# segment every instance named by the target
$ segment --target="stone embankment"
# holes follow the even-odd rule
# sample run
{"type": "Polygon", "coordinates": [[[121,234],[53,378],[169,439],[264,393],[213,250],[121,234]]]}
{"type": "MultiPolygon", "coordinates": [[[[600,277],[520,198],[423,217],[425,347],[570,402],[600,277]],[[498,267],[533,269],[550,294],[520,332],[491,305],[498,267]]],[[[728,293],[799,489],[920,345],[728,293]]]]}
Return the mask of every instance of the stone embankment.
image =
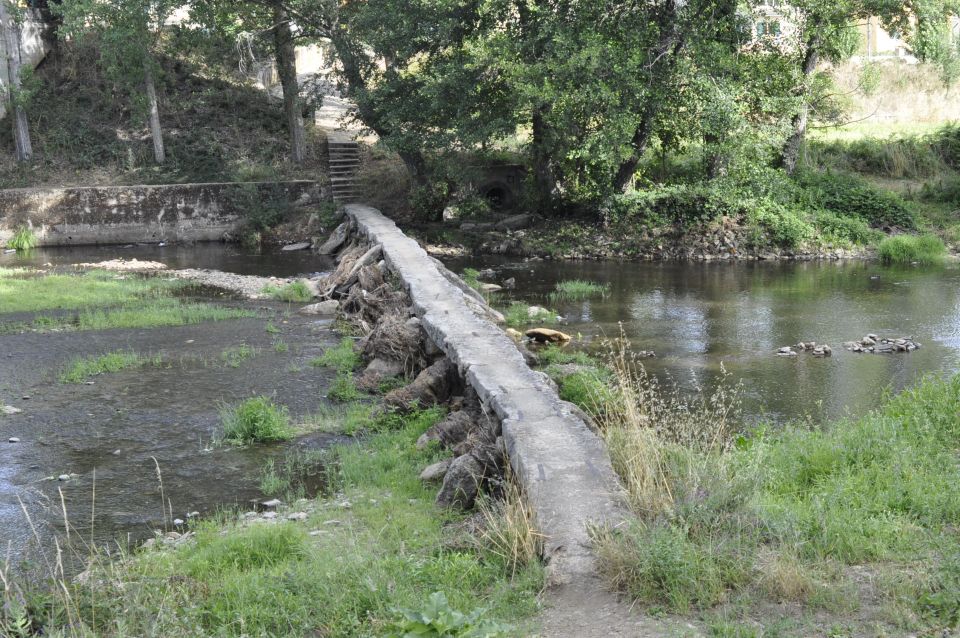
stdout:
{"type": "Polygon", "coordinates": [[[551,584],[599,588],[589,532],[590,525],[617,525],[627,516],[619,484],[603,442],[572,405],[560,400],[548,379],[530,368],[517,344],[494,323],[502,318],[475,293],[377,210],[363,205],[346,205],[347,220],[320,251],[338,256],[338,269],[327,277],[321,296],[339,301],[340,312],[365,332],[359,344],[369,365],[358,383],[375,384],[381,377],[406,371],[414,382],[385,396],[385,404],[401,410],[445,401],[452,407],[448,418],[426,433],[418,445],[436,441],[454,455],[440,466],[425,468],[424,479],[443,480],[437,503],[469,508],[480,486],[501,480],[507,461],[531,506],[537,528],[545,537],[544,555],[551,584]]]}
{"type": "Polygon", "coordinates": [[[219,241],[231,236],[243,226],[250,202],[287,204],[294,206],[316,203],[320,197],[319,185],[311,181],[188,184],[0,190],[0,244],[4,244],[19,226],[32,228],[39,246],[84,245],[171,241],[219,241]]]}

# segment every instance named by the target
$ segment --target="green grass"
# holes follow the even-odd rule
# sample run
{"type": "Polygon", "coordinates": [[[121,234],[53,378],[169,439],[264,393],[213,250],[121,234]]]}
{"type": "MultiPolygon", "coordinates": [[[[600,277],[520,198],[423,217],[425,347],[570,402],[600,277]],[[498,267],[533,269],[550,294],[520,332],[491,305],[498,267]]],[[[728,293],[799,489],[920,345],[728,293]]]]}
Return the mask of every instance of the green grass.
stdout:
{"type": "Polygon", "coordinates": [[[9,272],[0,277],[0,307],[5,312],[35,312],[49,310],[74,310],[99,306],[114,306],[167,297],[190,285],[183,281],[167,281],[157,278],[145,278],[132,275],[119,275],[103,271],[92,271],[84,274],[54,274],[31,277],[13,276],[17,273],[9,272]]]}
{"type": "Polygon", "coordinates": [[[559,282],[555,285],[555,289],[550,295],[551,302],[556,303],[564,301],[575,301],[587,299],[591,297],[600,296],[607,294],[609,290],[609,284],[603,284],[582,280],[568,280],[559,282]]]}
{"type": "Polygon", "coordinates": [[[7,241],[7,247],[18,252],[28,251],[35,247],[37,243],[37,239],[32,229],[26,226],[20,226],[15,229],[13,236],[7,241]]]}
{"type": "MultiPolygon", "coordinates": [[[[633,438],[608,431],[608,441],[617,467],[622,471],[625,450],[658,463],[665,502],[640,512],[632,526],[598,536],[604,570],[614,584],[642,602],[681,612],[734,600],[742,606],[787,601],[837,617],[850,614],[862,597],[877,601],[883,622],[898,622],[895,633],[935,633],[960,621],[960,540],[954,528],[960,514],[960,469],[955,458],[960,442],[960,375],[949,379],[929,378],[859,419],[845,419],[817,427],[798,425],[740,438],[735,445],[705,448],[673,443],[649,431],[633,438]],[[871,591],[862,590],[847,576],[854,565],[863,573],[876,574],[871,591]]],[[[633,475],[628,483],[636,487],[643,473],[633,475]]]]}
{"type": "Polygon", "coordinates": [[[221,421],[223,429],[223,440],[241,445],[289,440],[293,435],[286,407],[277,405],[267,397],[257,396],[246,400],[235,406],[224,406],[221,410],[221,421]]]}
{"type": "Polygon", "coordinates": [[[365,396],[357,387],[352,372],[338,372],[335,378],[327,390],[327,397],[331,400],[343,403],[359,400],[365,396]]]}
{"type": "Polygon", "coordinates": [[[271,286],[266,286],[262,291],[275,300],[290,302],[305,302],[309,301],[313,298],[313,294],[304,282],[300,281],[295,281],[281,287],[271,286]]]}
{"type": "Polygon", "coordinates": [[[352,436],[371,428],[375,421],[373,405],[359,402],[351,402],[343,405],[329,406],[322,406],[320,410],[305,420],[305,427],[325,432],[338,433],[352,436]]]}
{"type": "MultiPolygon", "coordinates": [[[[468,614],[481,609],[483,619],[515,625],[507,635],[521,636],[536,633],[527,623],[539,610],[538,595],[544,584],[543,568],[534,562],[512,567],[501,555],[472,540],[461,524],[467,516],[434,506],[435,486],[424,485],[417,476],[423,467],[440,459],[439,450],[416,450],[415,441],[442,414],[434,411],[428,419],[416,415],[394,430],[373,435],[362,444],[340,447],[333,453],[332,496],[312,502],[308,521],[249,524],[233,521],[198,522],[195,539],[178,547],[147,550],[103,568],[102,577],[65,584],[79,608],[71,618],[75,629],[106,638],[144,634],[174,638],[270,636],[345,638],[389,635],[404,619],[401,609],[424,610],[434,592],[443,592],[452,608],[468,614]]],[[[40,607],[45,616],[36,620],[45,635],[67,622],[63,607],[40,607]]]]}
{"type": "Polygon", "coordinates": [[[312,495],[307,493],[308,483],[312,477],[322,477],[320,483],[330,483],[326,472],[335,470],[333,459],[326,450],[303,450],[295,449],[288,452],[279,460],[269,459],[261,469],[259,487],[264,496],[280,498],[286,502],[291,502],[312,495]]]}
{"type": "Polygon", "coordinates": [[[272,322],[268,322],[265,327],[265,331],[270,334],[278,334],[281,332],[280,329],[275,326],[272,322]]]}
{"type": "Polygon", "coordinates": [[[931,234],[917,236],[909,235],[899,235],[885,238],[878,246],[878,254],[883,262],[894,264],[906,264],[917,263],[923,265],[933,265],[942,263],[946,254],[946,247],[940,238],[931,234]]]}
{"type": "Polygon", "coordinates": [[[161,356],[146,357],[136,352],[128,350],[121,350],[97,356],[79,357],[72,360],[58,376],[60,383],[81,383],[86,381],[89,377],[102,374],[118,372],[125,369],[136,368],[146,365],[158,366],[162,364],[161,356]]]}
{"type": "Polygon", "coordinates": [[[543,309],[547,311],[531,317],[529,310],[530,305],[520,302],[513,302],[503,313],[505,318],[506,324],[510,327],[518,328],[535,324],[540,325],[553,325],[557,323],[557,313],[549,309],[543,309]]]}
{"type": "Polygon", "coordinates": [[[596,366],[598,362],[585,352],[568,347],[551,344],[537,350],[537,352],[541,365],[546,366],[557,364],[574,364],[586,366],[596,366]]]}
{"type": "Polygon", "coordinates": [[[272,343],[273,348],[276,353],[283,353],[288,352],[289,346],[286,342],[279,338],[276,338],[272,343]]]}
{"type": "Polygon", "coordinates": [[[355,351],[353,338],[347,337],[343,337],[337,346],[326,349],[321,356],[313,359],[308,363],[315,367],[327,367],[332,368],[341,373],[346,373],[354,371],[360,364],[362,360],[360,354],[355,351]]]}
{"type": "Polygon", "coordinates": [[[237,346],[226,347],[220,354],[220,359],[223,365],[232,368],[239,368],[244,361],[256,355],[257,350],[246,344],[241,344],[237,346]]]}

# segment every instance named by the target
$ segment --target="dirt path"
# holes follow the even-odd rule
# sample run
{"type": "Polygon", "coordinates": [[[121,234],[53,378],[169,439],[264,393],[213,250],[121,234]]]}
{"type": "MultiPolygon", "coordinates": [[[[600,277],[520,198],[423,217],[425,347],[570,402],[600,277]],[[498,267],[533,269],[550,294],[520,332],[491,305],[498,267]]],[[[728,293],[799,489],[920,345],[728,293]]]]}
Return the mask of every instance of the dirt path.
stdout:
{"type": "Polygon", "coordinates": [[[546,595],[545,609],[541,616],[542,629],[541,638],[626,638],[697,637],[706,635],[701,629],[686,621],[669,617],[653,618],[630,606],[627,602],[619,600],[617,596],[604,590],[601,583],[588,581],[549,590],[546,595]]]}

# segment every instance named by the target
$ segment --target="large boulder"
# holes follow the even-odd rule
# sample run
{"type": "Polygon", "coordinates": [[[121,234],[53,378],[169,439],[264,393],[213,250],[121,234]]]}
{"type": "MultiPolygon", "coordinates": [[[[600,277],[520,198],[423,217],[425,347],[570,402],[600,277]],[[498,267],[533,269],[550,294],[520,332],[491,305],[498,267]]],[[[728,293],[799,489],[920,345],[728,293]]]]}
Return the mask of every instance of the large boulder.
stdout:
{"type": "Polygon", "coordinates": [[[534,328],[526,331],[525,336],[539,342],[560,343],[572,341],[572,336],[556,330],[540,327],[542,328],[534,328]]]}
{"type": "Polygon", "coordinates": [[[464,454],[452,462],[444,477],[443,485],[436,498],[437,505],[444,507],[453,507],[463,509],[472,509],[484,477],[484,465],[471,454],[464,454]]]}
{"type": "Polygon", "coordinates": [[[435,424],[420,436],[416,444],[417,449],[423,449],[431,442],[436,441],[448,448],[453,448],[468,438],[479,426],[477,418],[466,410],[460,410],[449,414],[442,420],[435,424]]]}
{"type": "Polygon", "coordinates": [[[338,226],[327,240],[317,248],[317,252],[322,255],[331,255],[337,252],[347,239],[349,235],[349,224],[343,223],[338,226]]]}

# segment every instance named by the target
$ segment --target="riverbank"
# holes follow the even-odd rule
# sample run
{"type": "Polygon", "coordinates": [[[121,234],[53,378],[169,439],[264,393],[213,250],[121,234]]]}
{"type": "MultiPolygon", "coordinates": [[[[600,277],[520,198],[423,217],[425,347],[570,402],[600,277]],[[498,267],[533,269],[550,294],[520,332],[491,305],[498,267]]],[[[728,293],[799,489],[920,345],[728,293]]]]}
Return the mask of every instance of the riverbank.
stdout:
{"type": "Polygon", "coordinates": [[[628,490],[636,519],[623,529],[598,531],[596,541],[607,582],[635,602],[641,612],[676,614],[702,624],[710,635],[931,635],[957,628],[960,543],[953,528],[960,505],[953,487],[960,478],[954,455],[960,439],[956,418],[960,405],[960,377],[928,378],[866,414],[821,424],[796,423],[786,428],[743,428],[736,385],[689,397],[647,375],[638,361],[617,351],[601,365],[553,349],[546,371],[558,381],[562,395],[590,413],[607,441],[614,464],[628,490]]]}

